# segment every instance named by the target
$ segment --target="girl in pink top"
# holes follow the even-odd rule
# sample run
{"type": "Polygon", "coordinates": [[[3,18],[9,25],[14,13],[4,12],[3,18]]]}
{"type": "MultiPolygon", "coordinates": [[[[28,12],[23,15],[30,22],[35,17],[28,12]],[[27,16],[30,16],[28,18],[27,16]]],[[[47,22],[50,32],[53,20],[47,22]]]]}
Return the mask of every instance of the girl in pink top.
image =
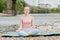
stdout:
{"type": "Polygon", "coordinates": [[[29,15],[30,11],[30,8],[26,6],[25,8],[24,6],[24,16],[21,17],[20,23],[20,27],[19,27],[17,31],[16,29],[16,32],[22,34],[24,36],[25,34],[25,36],[29,34],[35,34],[39,33],[39,30],[35,28],[34,21],[34,17],[33,17],[29,15]]]}

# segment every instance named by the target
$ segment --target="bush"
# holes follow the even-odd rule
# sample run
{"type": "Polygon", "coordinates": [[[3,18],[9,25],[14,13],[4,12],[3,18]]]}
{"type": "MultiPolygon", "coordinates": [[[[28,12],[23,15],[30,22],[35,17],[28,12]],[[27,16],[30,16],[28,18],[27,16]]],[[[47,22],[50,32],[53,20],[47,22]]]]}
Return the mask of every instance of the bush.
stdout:
{"type": "Polygon", "coordinates": [[[6,9],[6,1],[2,0],[0,0],[0,12],[1,12],[6,9]]]}
{"type": "Polygon", "coordinates": [[[23,0],[17,0],[16,3],[16,10],[20,12],[21,13],[23,13],[23,8],[27,5],[29,5],[23,0]]]}
{"type": "Polygon", "coordinates": [[[60,13],[60,8],[52,8],[51,11],[51,13],[60,13]]]}
{"type": "Polygon", "coordinates": [[[49,13],[49,9],[45,8],[43,8],[39,10],[38,13],[49,13]]]}
{"type": "Polygon", "coordinates": [[[47,8],[42,8],[36,7],[32,7],[31,9],[31,13],[49,13],[49,9],[47,8]]]}

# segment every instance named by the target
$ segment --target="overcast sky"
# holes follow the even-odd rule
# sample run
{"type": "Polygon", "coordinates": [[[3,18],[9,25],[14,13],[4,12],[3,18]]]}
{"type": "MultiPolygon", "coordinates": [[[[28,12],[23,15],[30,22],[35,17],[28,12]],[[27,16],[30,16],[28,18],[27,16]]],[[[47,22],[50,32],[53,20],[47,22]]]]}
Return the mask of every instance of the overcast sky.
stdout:
{"type": "MultiPolygon", "coordinates": [[[[60,4],[60,0],[39,0],[40,3],[46,3],[51,5],[51,7],[57,7],[58,4],[60,4]]],[[[37,6],[38,2],[38,0],[25,0],[29,5],[33,5],[37,6]],[[34,2],[33,3],[33,1],[34,1],[34,2]]]]}

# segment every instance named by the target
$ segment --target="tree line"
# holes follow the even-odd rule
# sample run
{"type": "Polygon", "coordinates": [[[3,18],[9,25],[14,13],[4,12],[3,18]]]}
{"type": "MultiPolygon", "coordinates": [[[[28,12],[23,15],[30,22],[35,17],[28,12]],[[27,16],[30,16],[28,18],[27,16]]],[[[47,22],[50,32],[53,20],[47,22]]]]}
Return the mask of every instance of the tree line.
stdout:
{"type": "MultiPolygon", "coordinates": [[[[16,3],[16,12],[23,13],[23,10],[24,6],[29,6],[31,10],[31,13],[60,13],[60,8],[50,8],[52,9],[48,8],[41,8],[37,6],[32,6],[27,3],[23,0],[17,0],[16,3]]],[[[0,12],[4,12],[2,11],[7,9],[6,0],[0,0],[0,12]]]]}

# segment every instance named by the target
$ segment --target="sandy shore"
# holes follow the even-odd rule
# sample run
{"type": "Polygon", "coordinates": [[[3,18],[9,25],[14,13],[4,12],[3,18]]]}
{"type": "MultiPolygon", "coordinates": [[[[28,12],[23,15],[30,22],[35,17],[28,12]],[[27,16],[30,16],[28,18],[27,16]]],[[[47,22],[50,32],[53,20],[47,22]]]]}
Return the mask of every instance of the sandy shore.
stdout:
{"type": "MultiPolygon", "coordinates": [[[[35,25],[37,29],[38,28],[40,31],[41,36],[42,35],[48,32],[60,32],[60,26],[49,25],[43,24],[45,25],[35,25]]],[[[15,31],[20,27],[17,25],[13,25],[9,26],[0,26],[0,34],[3,33],[15,33],[15,31]]]]}
{"type": "MultiPolygon", "coordinates": [[[[60,40],[60,36],[39,36],[37,37],[0,37],[0,40],[60,40]]],[[[49,27],[46,29],[42,30],[42,28],[46,27],[45,28],[48,26],[42,26],[40,25],[41,30],[40,28],[40,30],[43,35],[45,33],[51,31],[55,32],[53,31],[57,31],[59,30],[54,30],[54,27],[53,29],[49,29],[49,27]],[[50,31],[48,31],[48,30],[49,30],[50,31]]],[[[9,27],[3,26],[6,28],[14,28],[16,29],[12,31],[12,30],[9,32],[1,32],[1,34],[4,33],[15,33],[15,30],[19,27],[15,25],[13,26],[7,26],[9,27]]],[[[0,28],[4,28],[2,27],[0,26],[0,28]]],[[[39,28],[38,26],[37,28],[39,28]]],[[[36,24],[36,26],[37,26],[37,25],[36,24]]]]}

